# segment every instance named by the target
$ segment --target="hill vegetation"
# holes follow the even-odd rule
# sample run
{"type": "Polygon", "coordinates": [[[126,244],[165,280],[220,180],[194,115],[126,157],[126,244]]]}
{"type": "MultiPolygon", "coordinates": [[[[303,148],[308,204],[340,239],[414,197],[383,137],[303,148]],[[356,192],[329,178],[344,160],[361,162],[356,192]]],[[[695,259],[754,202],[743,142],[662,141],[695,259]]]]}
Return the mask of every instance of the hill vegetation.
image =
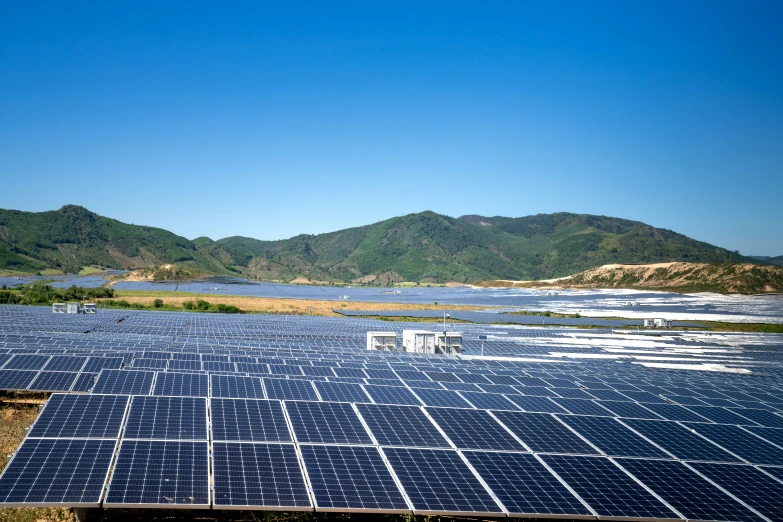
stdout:
{"type": "Polygon", "coordinates": [[[49,268],[74,273],[88,266],[139,269],[174,264],[196,273],[234,274],[261,280],[291,281],[297,278],[357,284],[383,285],[408,281],[427,283],[461,282],[470,283],[493,279],[543,279],[564,276],[609,263],[654,263],[659,262],[742,263],[755,261],[728,250],[638,222],[611,217],[562,213],[537,215],[519,218],[470,216],[457,218],[426,212],[397,217],[369,225],[318,235],[301,235],[281,241],[264,241],[238,236],[215,240],[203,236],[192,241],[162,229],[121,223],[73,205],[55,211],[36,213],[0,210],[0,267],[29,273],[49,268]]]}

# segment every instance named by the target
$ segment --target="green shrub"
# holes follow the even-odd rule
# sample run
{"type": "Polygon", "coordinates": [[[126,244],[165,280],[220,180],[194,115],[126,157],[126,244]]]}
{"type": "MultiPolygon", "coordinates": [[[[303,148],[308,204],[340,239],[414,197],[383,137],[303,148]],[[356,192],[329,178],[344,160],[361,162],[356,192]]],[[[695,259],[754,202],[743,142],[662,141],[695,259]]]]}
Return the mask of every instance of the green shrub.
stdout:
{"type": "Polygon", "coordinates": [[[163,300],[158,298],[154,300],[153,305],[156,308],[162,308],[164,303],[163,304],[163,300]]]}

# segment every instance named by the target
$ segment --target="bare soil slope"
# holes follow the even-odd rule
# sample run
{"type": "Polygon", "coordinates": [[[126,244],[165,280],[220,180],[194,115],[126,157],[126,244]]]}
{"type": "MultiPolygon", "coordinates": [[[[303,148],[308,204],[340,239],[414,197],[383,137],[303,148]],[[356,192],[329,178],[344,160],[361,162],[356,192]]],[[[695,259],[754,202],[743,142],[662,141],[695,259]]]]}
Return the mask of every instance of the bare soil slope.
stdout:
{"type": "Polygon", "coordinates": [[[740,293],[744,294],[777,293],[783,292],[783,267],[746,264],[715,264],[671,262],[640,265],[624,264],[610,264],[594,268],[554,281],[486,281],[480,286],[499,287],[566,288],[616,288],[669,290],[679,292],[694,292],[707,291],[723,293],[740,293]]]}

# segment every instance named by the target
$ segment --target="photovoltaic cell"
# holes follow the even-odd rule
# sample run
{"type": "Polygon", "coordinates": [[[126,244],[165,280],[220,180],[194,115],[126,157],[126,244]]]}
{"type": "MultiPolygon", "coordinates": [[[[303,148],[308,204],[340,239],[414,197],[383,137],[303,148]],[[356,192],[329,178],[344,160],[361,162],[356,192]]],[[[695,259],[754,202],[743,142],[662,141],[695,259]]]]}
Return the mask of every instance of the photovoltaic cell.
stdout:
{"type": "Polygon", "coordinates": [[[612,412],[603,407],[597,402],[590,400],[562,398],[552,398],[551,400],[567,410],[571,413],[581,415],[605,416],[609,417],[614,416],[612,412]]]}
{"type": "Polygon", "coordinates": [[[642,457],[657,458],[671,458],[667,454],[643,438],[639,436],[612,418],[568,415],[557,416],[606,454],[610,456],[642,457]]]}
{"type": "Polygon", "coordinates": [[[520,439],[535,452],[586,454],[599,454],[598,450],[591,446],[552,416],[548,414],[517,412],[505,412],[500,411],[492,413],[520,439]]]}
{"type": "Polygon", "coordinates": [[[723,450],[714,444],[702,438],[676,423],[665,421],[657,421],[633,419],[623,419],[622,422],[676,457],[685,460],[694,460],[722,462],[739,462],[738,458],[723,450]]]}
{"type": "Polygon", "coordinates": [[[644,404],[645,408],[649,409],[655,413],[668,420],[691,422],[705,422],[708,420],[682,406],[670,404],[644,404]]]}
{"type": "Polygon", "coordinates": [[[593,514],[554,475],[531,454],[494,452],[481,452],[467,451],[463,453],[474,468],[511,514],[526,515],[554,515],[589,516],[593,514]]]}
{"type": "Polygon", "coordinates": [[[427,412],[441,428],[450,440],[460,449],[476,449],[522,451],[527,450],[485,410],[460,409],[448,408],[427,408],[427,412]]]}
{"type": "Polygon", "coordinates": [[[688,406],[689,409],[711,421],[721,424],[739,425],[756,426],[757,424],[726,408],[713,406],[688,406]]]}
{"type": "Polygon", "coordinates": [[[210,403],[211,409],[211,419],[212,439],[218,441],[269,442],[291,442],[292,438],[288,428],[282,406],[279,401],[250,399],[227,399],[213,398],[210,403]]]}
{"type": "Polygon", "coordinates": [[[61,356],[52,356],[43,369],[47,371],[58,371],[79,372],[87,360],[87,357],[61,356]]]}
{"type": "Polygon", "coordinates": [[[762,409],[757,409],[745,408],[743,409],[732,409],[732,411],[748,419],[753,421],[762,426],[766,427],[783,428],[783,416],[776,415],[775,413],[762,409]]]}
{"type": "Polygon", "coordinates": [[[128,440],[122,441],[104,504],[107,507],[166,507],[209,508],[209,468],[208,445],[206,441],[168,441],[128,440]]]}
{"type": "Polygon", "coordinates": [[[284,379],[264,378],[263,383],[268,398],[273,399],[294,401],[292,400],[317,401],[318,397],[313,386],[311,381],[305,380],[293,380],[284,379]]]}
{"type": "Polygon", "coordinates": [[[350,404],[345,403],[292,401],[284,403],[298,442],[319,443],[372,444],[370,437],[350,404]]]}
{"type": "Polygon", "coordinates": [[[689,463],[690,466],[771,520],[783,520],[783,483],[772,478],[752,466],[710,463],[689,463]]]}
{"type": "Polygon", "coordinates": [[[608,459],[603,457],[591,457],[560,455],[542,455],[541,458],[600,516],[629,517],[667,519],[679,519],[680,517],[654,496],[637,483],[608,459]]]}
{"type": "Polygon", "coordinates": [[[503,512],[455,450],[437,450],[402,448],[382,448],[410,500],[417,514],[498,514],[503,512]]]}
{"type": "Polygon", "coordinates": [[[38,375],[27,388],[29,391],[52,392],[66,392],[70,390],[74,382],[79,375],[74,372],[69,372],[42,371],[38,375]]]}
{"type": "Polygon", "coordinates": [[[132,398],[123,436],[124,439],[155,439],[178,440],[207,440],[207,417],[206,398],[178,397],[136,396],[132,398]]]}
{"type": "Polygon", "coordinates": [[[271,509],[283,511],[311,509],[312,505],[294,444],[267,444],[215,442],[213,446],[214,507],[224,509],[271,509]]]}
{"type": "Polygon", "coordinates": [[[213,375],[210,376],[211,388],[211,397],[228,398],[248,398],[261,399],[265,398],[262,382],[259,377],[250,377],[230,375],[213,375]]]}
{"type": "Polygon", "coordinates": [[[768,428],[746,427],[745,429],[757,435],[774,444],[779,447],[783,448],[783,430],[779,429],[772,428],[768,428]]]}
{"type": "Polygon", "coordinates": [[[301,450],[304,463],[314,496],[317,509],[323,511],[363,510],[368,511],[380,511],[388,513],[401,512],[410,512],[409,508],[377,449],[373,447],[301,445],[301,450]]]}
{"type": "Polygon", "coordinates": [[[623,401],[601,401],[601,405],[613,412],[617,416],[623,418],[630,418],[649,419],[660,420],[663,418],[639,404],[633,402],[623,401]]]}
{"type": "Polygon", "coordinates": [[[38,374],[38,371],[12,370],[0,370],[0,390],[25,390],[38,374]]]}
{"type": "Polygon", "coordinates": [[[617,459],[618,463],[647,486],[688,519],[697,520],[757,521],[762,519],[754,513],[681,463],[676,461],[631,459],[617,459]]]}
{"type": "Polygon", "coordinates": [[[427,406],[434,406],[460,408],[471,408],[473,407],[455,392],[443,389],[439,390],[434,389],[414,388],[413,391],[427,406]]]}
{"type": "Polygon", "coordinates": [[[359,384],[355,384],[318,381],[314,383],[322,400],[326,401],[345,402],[370,402],[370,399],[359,384]]]}
{"type": "Polygon", "coordinates": [[[783,465],[783,449],[778,447],[763,440],[737,426],[710,424],[690,424],[686,426],[752,464],[783,465]]]}
{"type": "Polygon", "coordinates": [[[47,402],[35,423],[29,431],[28,437],[59,438],[118,438],[122,426],[129,397],[125,396],[101,395],[75,395],[53,394],[47,402]]]}
{"type": "Polygon", "coordinates": [[[564,408],[555,403],[546,397],[513,395],[506,396],[521,409],[526,412],[557,413],[568,413],[568,411],[564,408]]]}
{"type": "Polygon", "coordinates": [[[89,392],[93,387],[97,379],[98,374],[94,373],[80,373],[70,390],[73,392],[89,392]]]}
{"type": "Polygon", "coordinates": [[[93,388],[92,393],[99,394],[149,395],[152,388],[155,372],[145,371],[111,370],[103,370],[93,388]]]}
{"type": "Polygon", "coordinates": [[[0,478],[0,502],[5,507],[47,506],[46,505],[98,507],[114,453],[116,440],[100,440],[46,439],[26,438],[0,478]]]}
{"type": "Polygon", "coordinates": [[[396,405],[358,404],[357,408],[380,445],[395,446],[447,448],[451,447],[448,442],[436,428],[419,407],[414,406],[396,405]]]}
{"type": "Polygon", "coordinates": [[[463,391],[459,393],[476,408],[481,409],[504,410],[519,410],[518,406],[503,395],[494,393],[474,392],[463,391]]]}
{"type": "Polygon", "coordinates": [[[413,405],[420,405],[422,404],[412,392],[408,388],[397,386],[364,385],[364,389],[370,396],[375,403],[380,404],[413,405]]]}
{"type": "Polygon", "coordinates": [[[156,378],[155,385],[151,395],[158,396],[204,397],[209,397],[209,377],[205,374],[176,373],[158,372],[156,378]]]}

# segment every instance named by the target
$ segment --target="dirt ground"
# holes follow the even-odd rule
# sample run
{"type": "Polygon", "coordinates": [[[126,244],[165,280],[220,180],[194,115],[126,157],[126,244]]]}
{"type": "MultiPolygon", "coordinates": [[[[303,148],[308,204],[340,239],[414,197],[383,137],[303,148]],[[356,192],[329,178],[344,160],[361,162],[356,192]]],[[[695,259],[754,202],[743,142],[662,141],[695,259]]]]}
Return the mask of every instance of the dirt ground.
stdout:
{"type": "Polygon", "coordinates": [[[289,299],[284,298],[238,297],[219,295],[188,295],[178,294],[173,296],[164,292],[136,295],[130,291],[117,291],[114,300],[124,300],[132,304],[140,304],[146,306],[151,306],[155,299],[161,299],[165,305],[181,307],[182,303],[199,299],[207,301],[211,304],[222,304],[236,306],[243,311],[260,313],[314,315],[319,316],[340,316],[332,310],[479,310],[487,307],[412,304],[317,300],[289,299]]]}

